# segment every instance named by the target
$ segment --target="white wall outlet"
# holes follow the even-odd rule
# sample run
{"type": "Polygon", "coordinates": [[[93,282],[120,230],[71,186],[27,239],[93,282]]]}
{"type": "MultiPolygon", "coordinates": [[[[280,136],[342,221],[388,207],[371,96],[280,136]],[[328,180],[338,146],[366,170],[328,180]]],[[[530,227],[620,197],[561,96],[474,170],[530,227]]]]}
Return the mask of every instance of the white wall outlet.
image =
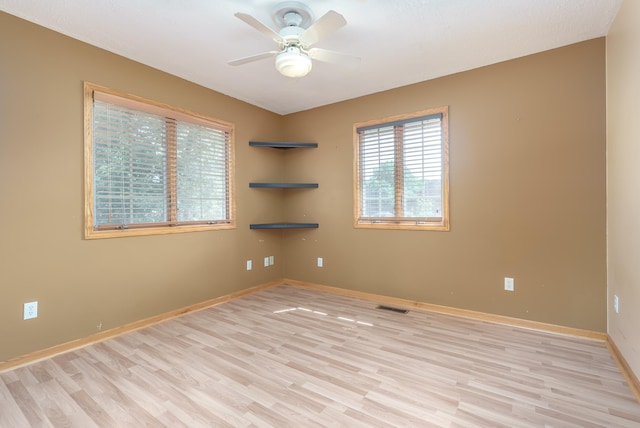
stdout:
{"type": "Polygon", "coordinates": [[[504,290],[507,291],[514,291],[514,278],[506,277],[504,279],[504,290]]]}
{"type": "Polygon", "coordinates": [[[272,265],[270,266],[274,265],[275,262],[274,257],[275,256],[269,256],[269,265],[272,265]]]}
{"type": "Polygon", "coordinates": [[[252,260],[247,260],[246,263],[246,270],[248,271],[252,270],[252,260]]]}
{"type": "Polygon", "coordinates": [[[264,257],[264,267],[268,267],[270,265],[269,262],[269,257],[267,256],[268,257],[264,257]]]}
{"type": "Polygon", "coordinates": [[[30,319],[37,318],[38,307],[38,303],[39,302],[36,301],[32,302],[24,303],[24,308],[23,319],[25,320],[30,319]]]}
{"type": "Polygon", "coordinates": [[[323,266],[323,259],[322,257],[318,257],[317,260],[317,267],[318,267],[322,268],[323,266]]]}
{"type": "Polygon", "coordinates": [[[619,300],[618,296],[614,294],[613,302],[614,308],[615,313],[619,313],[619,300]]]}

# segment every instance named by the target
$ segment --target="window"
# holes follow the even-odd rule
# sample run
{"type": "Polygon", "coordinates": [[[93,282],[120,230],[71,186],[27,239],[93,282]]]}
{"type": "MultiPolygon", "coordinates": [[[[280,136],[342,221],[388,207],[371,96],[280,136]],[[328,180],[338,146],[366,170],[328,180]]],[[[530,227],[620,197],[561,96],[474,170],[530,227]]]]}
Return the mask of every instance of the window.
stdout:
{"type": "Polygon", "coordinates": [[[449,230],[448,183],[448,106],[435,109],[354,125],[355,167],[355,228],[365,228],[435,230],[449,230]]]}
{"type": "Polygon", "coordinates": [[[90,84],[85,82],[85,238],[93,238],[172,233],[191,231],[235,228],[233,180],[233,125],[90,84]]]}

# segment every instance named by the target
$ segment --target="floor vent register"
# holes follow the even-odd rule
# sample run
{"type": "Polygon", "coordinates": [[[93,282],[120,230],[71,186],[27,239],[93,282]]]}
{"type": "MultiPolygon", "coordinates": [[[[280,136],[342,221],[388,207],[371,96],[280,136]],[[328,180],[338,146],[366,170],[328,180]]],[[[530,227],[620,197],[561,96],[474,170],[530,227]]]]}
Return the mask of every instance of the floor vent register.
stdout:
{"type": "Polygon", "coordinates": [[[394,307],[382,305],[379,305],[375,308],[382,310],[383,310],[400,313],[405,314],[409,312],[408,310],[394,307]]]}

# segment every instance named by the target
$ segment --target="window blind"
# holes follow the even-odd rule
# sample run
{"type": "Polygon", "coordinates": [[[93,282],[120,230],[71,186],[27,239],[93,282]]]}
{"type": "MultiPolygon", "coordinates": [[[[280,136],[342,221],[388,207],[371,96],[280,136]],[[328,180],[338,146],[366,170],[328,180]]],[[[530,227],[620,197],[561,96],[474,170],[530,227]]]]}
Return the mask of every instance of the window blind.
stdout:
{"type": "Polygon", "coordinates": [[[170,110],[113,95],[94,92],[92,122],[94,185],[94,226],[97,230],[226,223],[231,222],[232,174],[231,128],[195,117],[191,121],[187,114],[170,110]]]}
{"type": "Polygon", "coordinates": [[[405,217],[432,218],[442,218],[442,145],[441,118],[432,118],[410,123],[403,126],[403,148],[402,146],[404,191],[403,209],[405,217]]]}
{"type": "Polygon", "coordinates": [[[443,135],[443,113],[438,113],[387,122],[372,124],[356,128],[358,144],[358,200],[359,204],[357,222],[411,222],[415,223],[443,221],[444,176],[443,135]]]}
{"type": "Polygon", "coordinates": [[[394,127],[383,127],[381,128],[367,130],[360,133],[360,152],[362,203],[362,217],[395,217],[395,190],[396,168],[394,127]]]}
{"type": "Polygon", "coordinates": [[[229,192],[227,186],[230,165],[229,152],[226,148],[229,140],[229,133],[224,130],[215,129],[185,122],[180,122],[177,127],[177,159],[176,163],[177,185],[177,218],[179,222],[191,222],[204,220],[217,221],[226,221],[229,215],[229,192]]]}

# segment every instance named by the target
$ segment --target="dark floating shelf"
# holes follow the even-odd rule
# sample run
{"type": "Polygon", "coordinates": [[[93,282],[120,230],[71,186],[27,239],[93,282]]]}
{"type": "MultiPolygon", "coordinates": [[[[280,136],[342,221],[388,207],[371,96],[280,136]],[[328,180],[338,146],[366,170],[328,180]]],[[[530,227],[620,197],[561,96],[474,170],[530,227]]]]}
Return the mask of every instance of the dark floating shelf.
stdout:
{"type": "Polygon", "coordinates": [[[250,229],[289,229],[310,228],[318,228],[320,224],[316,223],[267,223],[263,224],[250,224],[250,229]]]}
{"type": "Polygon", "coordinates": [[[315,143],[302,143],[280,142],[262,142],[250,141],[248,146],[259,147],[268,147],[281,149],[302,148],[317,148],[319,144],[315,143]]]}
{"type": "Polygon", "coordinates": [[[317,183],[291,183],[261,182],[253,182],[248,184],[250,188],[317,188],[319,187],[317,183]]]}
{"type": "MultiPolygon", "coordinates": [[[[250,224],[250,229],[314,229],[319,227],[319,223],[295,223],[286,222],[282,223],[268,223],[250,224]]],[[[280,149],[307,148],[318,148],[318,143],[290,142],[271,142],[249,141],[249,146],[258,147],[264,147],[280,149]]],[[[292,188],[319,188],[318,183],[293,183],[271,182],[251,182],[248,187],[255,188],[279,188],[283,189],[292,188]]]]}

